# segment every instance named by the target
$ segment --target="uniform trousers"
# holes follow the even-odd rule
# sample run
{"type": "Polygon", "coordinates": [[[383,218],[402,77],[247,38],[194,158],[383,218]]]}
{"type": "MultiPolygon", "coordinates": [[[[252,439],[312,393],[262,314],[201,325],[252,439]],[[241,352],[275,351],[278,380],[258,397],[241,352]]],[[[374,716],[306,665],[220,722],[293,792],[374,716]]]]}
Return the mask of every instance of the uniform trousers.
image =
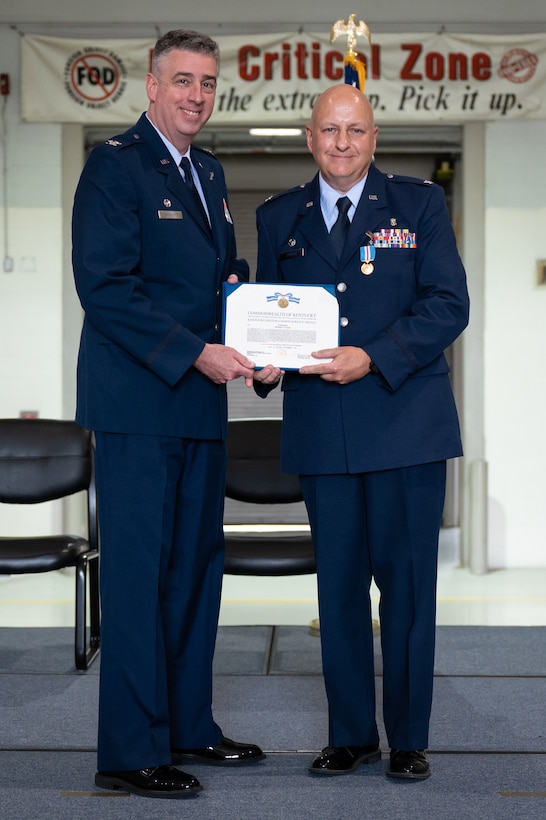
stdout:
{"type": "Polygon", "coordinates": [[[96,433],[98,501],[101,557],[101,659],[99,705],[98,770],[133,770],[171,763],[171,748],[200,748],[220,742],[221,732],[212,717],[212,664],[217,628],[223,572],[224,548],[222,525],[224,496],[225,446],[221,441],[203,441],[169,437],[100,433],[96,433]]]}
{"type": "Polygon", "coordinates": [[[378,745],[379,737],[376,719],[374,660],[370,591],[372,577],[381,594],[379,607],[383,664],[383,719],[390,748],[406,750],[427,748],[432,697],[434,658],[438,541],[445,494],[445,461],[370,473],[333,475],[304,475],[300,477],[316,551],[322,660],[329,711],[329,746],[378,745]]]}

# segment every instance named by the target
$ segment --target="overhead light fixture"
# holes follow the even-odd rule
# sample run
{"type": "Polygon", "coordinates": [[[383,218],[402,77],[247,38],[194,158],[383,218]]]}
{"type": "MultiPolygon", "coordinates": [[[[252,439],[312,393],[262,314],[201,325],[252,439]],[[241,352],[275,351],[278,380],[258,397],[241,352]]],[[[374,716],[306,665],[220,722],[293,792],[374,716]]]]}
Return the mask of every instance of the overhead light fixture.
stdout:
{"type": "Polygon", "coordinates": [[[271,128],[263,127],[261,128],[251,128],[249,131],[250,135],[255,136],[280,136],[282,137],[301,136],[303,132],[301,128],[271,128]]]}

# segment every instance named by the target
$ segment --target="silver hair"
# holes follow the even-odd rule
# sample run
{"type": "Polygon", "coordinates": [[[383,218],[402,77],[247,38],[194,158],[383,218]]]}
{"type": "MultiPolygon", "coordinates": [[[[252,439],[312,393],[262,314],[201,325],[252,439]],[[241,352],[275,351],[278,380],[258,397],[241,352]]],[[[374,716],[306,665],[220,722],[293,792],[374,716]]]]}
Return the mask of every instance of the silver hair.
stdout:
{"type": "Polygon", "coordinates": [[[152,55],[151,68],[152,72],[157,76],[159,67],[158,65],[162,57],[173,50],[184,50],[207,55],[213,57],[219,66],[219,46],[213,39],[206,35],[193,30],[179,29],[170,31],[163,35],[155,44],[152,55]]]}

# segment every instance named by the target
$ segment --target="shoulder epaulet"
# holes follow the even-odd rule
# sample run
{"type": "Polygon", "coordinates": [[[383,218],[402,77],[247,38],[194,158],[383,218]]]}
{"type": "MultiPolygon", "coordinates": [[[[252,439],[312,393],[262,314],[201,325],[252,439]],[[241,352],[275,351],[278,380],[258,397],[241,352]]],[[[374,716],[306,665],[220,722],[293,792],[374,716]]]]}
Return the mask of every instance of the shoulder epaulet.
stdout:
{"type": "Polygon", "coordinates": [[[211,156],[215,158],[215,155],[213,151],[207,148],[192,144],[191,148],[192,152],[195,151],[203,153],[209,156],[211,156]]]}
{"type": "Polygon", "coordinates": [[[299,192],[305,187],[305,183],[299,185],[294,187],[271,195],[264,200],[264,204],[270,202],[275,201],[280,198],[299,192]]]}
{"type": "Polygon", "coordinates": [[[115,136],[105,140],[104,144],[116,150],[120,150],[131,145],[140,143],[140,136],[136,133],[125,132],[123,134],[115,136]]]}
{"type": "Polygon", "coordinates": [[[421,185],[433,185],[434,183],[432,180],[419,178],[408,176],[401,175],[397,175],[390,173],[385,174],[385,176],[388,181],[398,183],[407,183],[421,185]]]}

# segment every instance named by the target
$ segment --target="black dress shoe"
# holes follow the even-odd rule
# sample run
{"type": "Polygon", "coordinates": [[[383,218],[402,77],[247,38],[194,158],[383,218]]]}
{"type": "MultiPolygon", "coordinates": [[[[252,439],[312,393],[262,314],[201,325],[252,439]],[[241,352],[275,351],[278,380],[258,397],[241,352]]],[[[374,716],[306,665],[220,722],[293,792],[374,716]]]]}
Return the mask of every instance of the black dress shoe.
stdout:
{"type": "Polygon", "coordinates": [[[431,776],[429,763],[424,750],[413,750],[409,751],[392,749],[390,753],[390,764],[385,773],[392,777],[411,779],[425,779],[431,776]]]}
{"type": "Polygon", "coordinates": [[[173,764],[177,765],[188,759],[193,759],[208,764],[229,766],[253,763],[265,758],[265,755],[260,747],[256,745],[239,743],[222,736],[221,741],[218,745],[203,748],[191,749],[172,750],[172,758],[173,764]]]}
{"type": "Polygon", "coordinates": [[[95,784],[102,788],[113,790],[121,789],[142,796],[164,798],[175,798],[190,797],[195,795],[203,789],[196,778],[181,771],[172,765],[163,765],[156,767],[137,770],[113,771],[98,771],[95,776],[95,784]]]}
{"type": "Polygon", "coordinates": [[[327,747],[323,749],[321,754],[313,762],[309,769],[312,774],[336,775],[340,775],[349,773],[357,768],[361,764],[368,764],[376,762],[381,759],[381,753],[378,747],[374,745],[368,746],[357,746],[327,747]]]}

